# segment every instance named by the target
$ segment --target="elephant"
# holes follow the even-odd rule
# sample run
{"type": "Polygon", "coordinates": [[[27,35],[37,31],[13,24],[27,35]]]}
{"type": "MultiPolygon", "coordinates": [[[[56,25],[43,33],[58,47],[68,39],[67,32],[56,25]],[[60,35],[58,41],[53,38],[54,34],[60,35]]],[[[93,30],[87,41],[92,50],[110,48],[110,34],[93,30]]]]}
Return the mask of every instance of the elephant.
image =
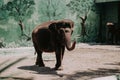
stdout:
{"type": "Polygon", "coordinates": [[[74,49],[76,44],[76,41],[71,42],[73,41],[71,41],[71,36],[73,32],[74,24],[75,23],[71,20],[67,19],[65,19],[61,20],[51,21],[45,22],[39,25],[33,29],[32,35],[32,39],[34,47],[37,53],[36,65],[38,65],[40,67],[45,67],[45,65],[42,58],[42,53],[45,52],[55,52],[56,60],[56,64],[54,70],[61,70],[63,69],[62,65],[63,55],[64,57],[65,47],[66,47],[68,51],[70,51],[74,49]]]}
{"type": "Polygon", "coordinates": [[[120,40],[120,36],[119,38],[120,32],[120,28],[118,24],[116,23],[109,22],[105,25],[107,26],[106,30],[107,28],[107,33],[106,38],[108,43],[115,44],[119,44],[120,40]]]}

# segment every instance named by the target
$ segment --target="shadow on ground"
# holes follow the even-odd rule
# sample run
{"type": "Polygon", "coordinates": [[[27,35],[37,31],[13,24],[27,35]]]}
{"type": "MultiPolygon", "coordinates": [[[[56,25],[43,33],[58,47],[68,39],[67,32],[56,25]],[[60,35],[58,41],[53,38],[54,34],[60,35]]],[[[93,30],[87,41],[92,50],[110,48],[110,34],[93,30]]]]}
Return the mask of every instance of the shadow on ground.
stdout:
{"type": "MultiPolygon", "coordinates": [[[[25,57],[21,58],[19,58],[19,59],[13,62],[12,62],[1,69],[0,72],[1,73],[8,69],[12,66],[16,64],[25,59],[27,58],[25,57]]],[[[8,60],[4,61],[4,62],[0,64],[0,67],[5,64],[5,63],[9,61],[10,60],[8,60]]]]}
{"type": "Polygon", "coordinates": [[[33,80],[32,76],[31,78],[27,78],[15,77],[0,77],[0,80],[33,80]]]}
{"type": "MultiPolygon", "coordinates": [[[[7,60],[1,63],[0,66],[0,67],[4,65],[5,66],[1,69],[0,70],[0,74],[4,72],[11,67],[16,64],[25,59],[27,59],[27,57],[22,57],[24,58],[20,58],[12,62],[7,65],[5,64],[10,61],[8,60],[7,60]]],[[[33,80],[33,78],[26,78],[16,77],[12,77],[10,73],[9,76],[1,77],[0,76],[0,80],[12,80],[10,79],[15,80],[33,80]]]]}
{"type": "Polygon", "coordinates": [[[116,46],[120,46],[120,44],[116,44],[110,43],[86,43],[92,46],[93,45],[107,45],[116,46]]]}
{"type": "Polygon", "coordinates": [[[79,80],[77,79],[82,80],[88,80],[94,78],[107,76],[116,75],[120,74],[120,69],[111,69],[103,68],[99,68],[96,70],[89,70],[81,72],[82,71],[78,72],[80,71],[74,72],[76,73],[71,75],[67,74],[59,74],[54,70],[48,67],[44,67],[38,68],[40,67],[34,65],[32,66],[23,66],[19,67],[19,69],[28,70],[34,71],[33,74],[38,74],[51,75],[55,75],[60,77],[56,79],[53,80],[79,80]]]}
{"type": "Polygon", "coordinates": [[[115,62],[113,63],[106,63],[106,65],[114,65],[117,66],[115,65],[120,66],[120,62],[115,62]]]}
{"type": "Polygon", "coordinates": [[[32,66],[22,66],[17,68],[20,69],[33,71],[32,73],[35,74],[40,74],[51,75],[55,75],[60,77],[64,76],[62,74],[58,74],[57,71],[52,68],[48,67],[39,67],[35,65],[30,65],[32,66]]]}
{"type": "Polygon", "coordinates": [[[94,78],[102,77],[107,76],[116,75],[120,74],[120,70],[118,69],[108,69],[104,68],[100,68],[96,70],[91,70],[80,72],[76,72],[75,74],[69,75],[64,76],[66,77],[55,79],[56,80],[88,80],[94,78]]]}

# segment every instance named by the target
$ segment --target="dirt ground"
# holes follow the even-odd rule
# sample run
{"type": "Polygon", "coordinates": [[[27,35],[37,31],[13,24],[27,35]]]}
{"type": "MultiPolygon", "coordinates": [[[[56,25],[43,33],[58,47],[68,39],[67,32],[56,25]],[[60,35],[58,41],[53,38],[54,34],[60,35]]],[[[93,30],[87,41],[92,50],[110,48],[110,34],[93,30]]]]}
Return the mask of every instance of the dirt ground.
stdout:
{"type": "Polygon", "coordinates": [[[119,75],[120,73],[120,44],[119,46],[113,45],[107,45],[91,44],[87,44],[79,43],[73,51],[67,51],[66,49],[63,61],[63,65],[64,69],[61,71],[55,71],[51,69],[55,66],[55,54],[53,53],[44,53],[43,56],[44,62],[46,66],[47,67],[41,67],[35,66],[36,55],[34,55],[34,48],[32,47],[13,48],[4,49],[0,49],[0,80],[92,80],[90,79],[101,77],[115,75],[119,75]]]}

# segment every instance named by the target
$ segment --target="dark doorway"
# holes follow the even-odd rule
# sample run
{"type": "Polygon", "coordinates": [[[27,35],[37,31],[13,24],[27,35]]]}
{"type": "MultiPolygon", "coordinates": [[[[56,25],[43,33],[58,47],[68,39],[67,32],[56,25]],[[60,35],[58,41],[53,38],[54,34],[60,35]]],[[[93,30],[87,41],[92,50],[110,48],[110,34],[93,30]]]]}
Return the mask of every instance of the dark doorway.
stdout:
{"type": "Polygon", "coordinates": [[[118,4],[118,23],[120,26],[120,1],[118,4]]]}

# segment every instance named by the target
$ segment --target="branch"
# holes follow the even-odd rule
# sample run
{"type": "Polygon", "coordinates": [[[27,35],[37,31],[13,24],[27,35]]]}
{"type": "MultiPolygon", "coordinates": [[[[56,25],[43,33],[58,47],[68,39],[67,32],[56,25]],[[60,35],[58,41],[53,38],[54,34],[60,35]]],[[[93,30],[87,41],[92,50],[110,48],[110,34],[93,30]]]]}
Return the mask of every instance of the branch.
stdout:
{"type": "Polygon", "coordinates": [[[85,16],[85,21],[87,18],[88,14],[90,10],[90,7],[88,7],[88,11],[86,11],[85,16]]]}
{"type": "MultiPolygon", "coordinates": [[[[23,9],[27,9],[26,10],[30,8],[31,4],[30,4],[23,9]]],[[[27,5],[27,4],[26,3],[26,5],[27,5]]]]}
{"type": "Polygon", "coordinates": [[[56,4],[57,5],[55,5],[51,3],[52,6],[54,10],[53,15],[54,17],[57,16],[61,15],[61,13],[57,14],[59,15],[56,14],[57,8],[56,6],[59,6],[59,2],[60,4],[59,0],[56,4]]]}
{"type": "Polygon", "coordinates": [[[50,21],[50,15],[49,10],[50,4],[50,0],[48,0],[48,5],[46,5],[46,9],[47,7],[46,12],[46,13],[50,21]]]}
{"type": "Polygon", "coordinates": [[[81,19],[84,24],[87,18],[87,14],[85,14],[85,16],[79,18],[81,19]]]}
{"type": "Polygon", "coordinates": [[[55,16],[59,16],[63,14],[61,13],[60,13],[55,16]]]}
{"type": "Polygon", "coordinates": [[[16,6],[15,8],[19,15],[20,15],[20,12],[18,8],[16,6]]]}
{"type": "Polygon", "coordinates": [[[56,6],[60,5],[58,4],[55,6],[55,5],[51,3],[52,6],[55,11],[57,10],[57,7],[56,6]]]}
{"type": "Polygon", "coordinates": [[[22,32],[24,28],[24,26],[21,20],[19,20],[19,23],[18,23],[21,29],[22,32]]]}
{"type": "Polygon", "coordinates": [[[79,18],[82,20],[83,23],[84,19],[83,17],[82,17],[79,18]]]}
{"type": "Polygon", "coordinates": [[[87,18],[87,15],[85,15],[84,20],[85,22],[87,18]]]}

